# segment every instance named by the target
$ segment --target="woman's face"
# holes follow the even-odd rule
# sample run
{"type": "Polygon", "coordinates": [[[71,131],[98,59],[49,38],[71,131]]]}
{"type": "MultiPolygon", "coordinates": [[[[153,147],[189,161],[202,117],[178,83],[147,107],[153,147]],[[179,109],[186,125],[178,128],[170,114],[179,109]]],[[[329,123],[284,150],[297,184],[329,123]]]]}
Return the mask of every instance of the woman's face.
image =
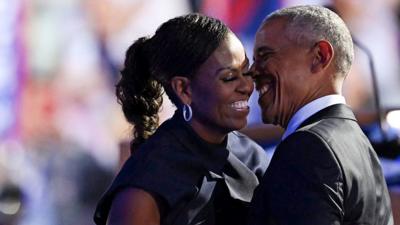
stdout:
{"type": "Polygon", "coordinates": [[[190,85],[192,92],[191,105],[193,112],[193,117],[191,123],[193,127],[200,136],[211,142],[219,142],[218,139],[224,138],[227,133],[231,131],[243,128],[247,123],[247,116],[249,112],[248,100],[254,88],[253,81],[248,71],[249,63],[245,53],[243,45],[233,33],[229,33],[225,39],[220,45],[199,69],[192,80],[190,85]]]}

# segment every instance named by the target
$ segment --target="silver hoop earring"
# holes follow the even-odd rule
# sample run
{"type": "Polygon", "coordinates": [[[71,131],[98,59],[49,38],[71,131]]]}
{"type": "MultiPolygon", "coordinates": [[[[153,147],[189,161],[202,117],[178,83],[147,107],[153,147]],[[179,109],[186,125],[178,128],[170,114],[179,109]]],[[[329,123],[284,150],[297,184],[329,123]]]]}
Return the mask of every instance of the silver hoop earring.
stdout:
{"type": "Polygon", "coordinates": [[[192,110],[190,105],[186,104],[184,104],[183,107],[183,117],[186,122],[189,122],[191,120],[192,116],[192,110]]]}

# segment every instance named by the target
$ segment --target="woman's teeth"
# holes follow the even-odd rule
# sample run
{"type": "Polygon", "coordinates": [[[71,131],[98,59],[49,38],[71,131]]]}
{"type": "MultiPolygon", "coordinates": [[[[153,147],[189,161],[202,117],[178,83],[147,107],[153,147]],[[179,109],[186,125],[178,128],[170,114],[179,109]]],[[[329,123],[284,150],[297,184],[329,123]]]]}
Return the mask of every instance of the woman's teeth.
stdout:
{"type": "Polygon", "coordinates": [[[248,101],[238,101],[231,104],[232,109],[233,108],[239,110],[247,109],[248,107],[248,101]]]}

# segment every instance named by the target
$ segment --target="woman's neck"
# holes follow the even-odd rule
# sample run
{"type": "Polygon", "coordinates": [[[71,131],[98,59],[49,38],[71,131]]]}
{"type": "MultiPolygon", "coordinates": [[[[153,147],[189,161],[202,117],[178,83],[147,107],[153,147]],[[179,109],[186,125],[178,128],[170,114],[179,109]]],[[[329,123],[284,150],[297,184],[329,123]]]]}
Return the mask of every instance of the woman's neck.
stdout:
{"type": "Polygon", "coordinates": [[[224,141],[226,137],[228,132],[219,130],[217,129],[212,129],[208,127],[203,125],[203,124],[196,121],[191,121],[189,125],[192,127],[192,128],[197,134],[200,137],[205,141],[209,143],[216,144],[220,144],[224,141]]]}

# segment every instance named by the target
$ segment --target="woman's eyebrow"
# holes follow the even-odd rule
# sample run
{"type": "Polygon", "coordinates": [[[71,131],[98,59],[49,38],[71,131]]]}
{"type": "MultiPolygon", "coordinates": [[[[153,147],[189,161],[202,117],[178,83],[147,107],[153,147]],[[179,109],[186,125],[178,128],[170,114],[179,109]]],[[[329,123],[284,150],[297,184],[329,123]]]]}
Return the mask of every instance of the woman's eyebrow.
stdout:
{"type": "MultiPolygon", "coordinates": [[[[215,73],[216,74],[217,74],[221,71],[224,70],[235,70],[239,69],[231,65],[230,66],[222,67],[217,69],[215,73]]],[[[246,55],[245,61],[240,65],[240,68],[247,67],[245,66],[249,65],[249,61],[246,55]]]]}

